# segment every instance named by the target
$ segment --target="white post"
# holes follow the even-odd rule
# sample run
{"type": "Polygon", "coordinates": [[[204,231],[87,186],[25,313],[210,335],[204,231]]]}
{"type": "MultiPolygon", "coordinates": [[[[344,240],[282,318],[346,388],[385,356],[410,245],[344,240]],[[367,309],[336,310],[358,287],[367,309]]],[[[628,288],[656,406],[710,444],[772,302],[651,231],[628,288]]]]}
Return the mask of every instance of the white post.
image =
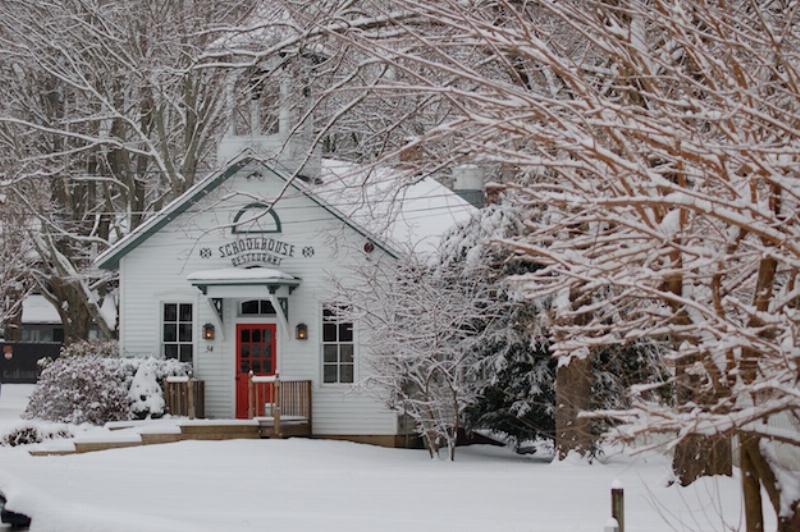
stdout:
{"type": "Polygon", "coordinates": [[[282,76],[280,80],[279,118],[279,134],[285,137],[288,137],[289,133],[294,126],[293,119],[293,114],[291,108],[291,102],[292,84],[289,76],[282,76]]]}
{"type": "Polygon", "coordinates": [[[261,105],[259,99],[251,98],[249,103],[250,107],[251,136],[256,137],[261,135],[261,105]]]}
{"type": "Polygon", "coordinates": [[[229,115],[229,121],[226,136],[234,136],[236,132],[236,96],[235,89],[237,76],[231,74],[226,81],[225,86],[227,110],[229,115]]]}

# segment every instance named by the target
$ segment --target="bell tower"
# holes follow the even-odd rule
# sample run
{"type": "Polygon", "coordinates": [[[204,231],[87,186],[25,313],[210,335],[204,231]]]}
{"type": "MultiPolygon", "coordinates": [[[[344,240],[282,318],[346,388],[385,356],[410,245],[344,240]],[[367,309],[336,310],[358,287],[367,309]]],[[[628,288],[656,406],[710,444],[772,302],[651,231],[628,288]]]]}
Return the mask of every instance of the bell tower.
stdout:
{"type": "Polygon", "coordinates": [[[265,65],[230,78],[226,86],[229,120],[225,135],[218,145],[217,155],[220,162],[230,161],[246,150],[258,157],[262,157],[267,164],[287,176],[297,174],[305,178],[314,179],[320,176],[321,152],[319,147],[313,147],[314,135],[314,124],[312,115],[305,116],[312,104],[310,91],[302,73],[303,69],[291,69],[284,63],[280,65],[265,65]]]}

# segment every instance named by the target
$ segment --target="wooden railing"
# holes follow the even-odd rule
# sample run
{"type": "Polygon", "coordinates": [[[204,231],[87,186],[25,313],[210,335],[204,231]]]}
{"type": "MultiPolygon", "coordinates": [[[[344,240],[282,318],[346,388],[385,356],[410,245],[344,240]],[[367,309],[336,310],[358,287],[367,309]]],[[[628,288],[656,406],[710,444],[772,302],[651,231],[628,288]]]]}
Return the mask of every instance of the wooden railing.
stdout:
{"type": "Polygon", "coordinates": [[[311,381],[291,378],[282,378],[277,374],[273,376],[254,376],[252,371],[249,376],[248,391],[248,415],[250,419],[257,417],[273,417],[275,434],[280,434],[281,419],[295,421],[305,420],[310,426],[312,419],[312,410],[311,381]]]}
{"type": "Polygon", "coordinates": [[[191,419],[205,417],[204,408],[204,400],[205,396],[204,385],[204,381],[191,379],[188,377],[167,377],[163,384],[163,393],[165,401],[165,407],[166,413],[176,416],[187,416],[191,419]]]}

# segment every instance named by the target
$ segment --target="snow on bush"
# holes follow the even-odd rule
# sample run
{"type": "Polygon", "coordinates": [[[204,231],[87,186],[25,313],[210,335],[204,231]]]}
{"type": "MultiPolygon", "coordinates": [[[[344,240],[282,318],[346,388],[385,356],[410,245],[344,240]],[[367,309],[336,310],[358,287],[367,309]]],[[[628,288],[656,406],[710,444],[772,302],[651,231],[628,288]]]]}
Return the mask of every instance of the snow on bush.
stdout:
{"type": "Polygon", "coordinates": [[[126,390],[120,383],[118,372],[114,371],[113,365],[106,363],[109,359],[94,355],[56,359],[43,370],[37,386],[23,415],[26,419],[37,418],[53,421],[79,424],[86,422],[96,424],[102,424],[108,421],[124,420],[130,418],[130,408],[126,390]]]}
{"type": "Polygon", "coordinates": [[[160,415],[164,412],[165,403],[162,390],[157,381],[157,361],[151,358],[142,361],[139,365],[134,377],[128,393],[128,397],[130,402],[131,413],[138,418],[144,418],[149,416],[160,415]]]}
{"type": "Polygon", "coordinates": [[[9,430],[0,436],[0,445],[15,447],[13,446],[36,444],[51,439],[57,439],[70,438],[74,435],[67,426],[59,425],[24,423],[9,430]]]}
{"type": "Polygon", "coordinates": [[[120,356],[116,342],[79,342],[64,348],[59,358],[43,364],[43,371],[24,414],[25,418],[38,418],[56,422],[102,424],[109,421],[126,420],[132,418],[157,417],[164,414],[163,394],[158,382],[169,376],[184,376],[190,373],[190,365],[172,359],[138,358],[125,358],[120,356]]]}
{"type": "Polygon", "coordinates": [[[95,355],[107,358],[120,357],[119,346],[118,341],[101,341],[95,340],[93,341],[83,341],[75,342],[64,347],[61,351],[60,356],[63,357],[86,356],[95,355]]]}

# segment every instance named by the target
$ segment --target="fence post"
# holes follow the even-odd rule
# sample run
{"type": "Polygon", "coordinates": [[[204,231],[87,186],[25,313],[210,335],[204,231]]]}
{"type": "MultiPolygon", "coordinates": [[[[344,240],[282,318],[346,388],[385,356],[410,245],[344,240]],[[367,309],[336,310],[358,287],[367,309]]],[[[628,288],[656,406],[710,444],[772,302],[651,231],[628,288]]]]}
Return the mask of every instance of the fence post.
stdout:
{"type": "Polygon", "coordinates": [[[624,532],[625,527],[624,520],[624,490],[621,483],[616,479],[612,482],[611,489],[611,509],[612,517],[617,523],[617,528],[618,532],[624,532]]]}
{"type": "Polygon", "coordinates": [[[248,419],[254,419],[254,407],[255,406],[254,387],[253,378],[254,374],[251,370],[248,375],[248,419]]]}
{"type": "Polygon", "coordinates": [[[188,415],[189,419],[195,419],[196,416],[194,390],[193,382],[191,378],[187,382],[187,391],[188,411],[188,415]]]}
{"type": "Polygon", "coordinates": [[[272,414],[274,422],[274,432],[276,437],[281,438],[281,428],[280,424],[281,410],[282,407],[280,397],[280,383],[279,374],[277,371],[275,375],[274,392],[275,390],[274,404],[274,408],[272,414]]]}

